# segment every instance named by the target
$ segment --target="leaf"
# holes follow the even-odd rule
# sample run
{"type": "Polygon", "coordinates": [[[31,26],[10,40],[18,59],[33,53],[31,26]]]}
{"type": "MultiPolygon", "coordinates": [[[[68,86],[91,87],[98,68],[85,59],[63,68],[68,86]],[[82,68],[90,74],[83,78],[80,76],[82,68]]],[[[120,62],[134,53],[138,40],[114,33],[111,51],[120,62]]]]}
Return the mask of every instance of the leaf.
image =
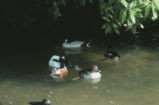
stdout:
{"type": "Polygon", "coordinates": [[[119,26],[123,25],[122,24],[118,19],[117,24],[119,26]]]}
{"type": "Polygon", "coordinates": [[[123,24],[127,16],[127,11],[125,10],[121,10],[120,15],[121,24],[122,22],[123,24]]]}
{"type": "Polygon", "coordinates": [[[111,13],[114,13],[113,8],[111,5],[108,9],[111,13]]]}
{"type": "Polygon", "coordinates": [[[137,33],[136,32],[136,27],[134,26],[132,27],[130,28],[132,29],[130,29],[133,34],[137,33]]]}
{"type": "Polygon", "coordinates": [[[131,10],[129,10],[129,15],[130,19],[133,23],[134,25],[136,23],[135,16],[134,17],[135,13],[135,12],[131,10]]]}
{"type": "Polygon", "coordinates": [[[113,28],[118,28],[117,24],[113,23],[112,26],[113,24],[113,28]]]}
{"type": "Polygon", "coordinates": [[[139,8],[138,7],[131,9],[136,12],[140,12],[143,11],[139,8]]]}
{"type": "Polygon", "coordinates": [[[118,29],[114,28],[115,33],[119,35],[120,33],[120,31],[118,29]]]}
{"type": "Polygon", "coordinates": [[[143,24],[140,24],[140,26],[143,30],[144,27],[143,24]]]}
{"type": "Polygon", "coordinates": [[[142,13],[138,13],[138,17],[141,18],[143,18],[144,17],[142,13]]]}
{"type": "Polygon", "coordinates": [[[107,27],[105,29],[105,34],[108,34],[112,33],[112,29],[111,29],[110,25],[106,25],[107,27]]]}
{"type": "Polygon", "coordinates": [[[133,24],[132,23],[129,18],[127,21],[127,25],[128,27],[132,27],[133,24]]]}
{"type": "Polygon", "coordinates": [[[108,22],[110,22],[110,19],[108,17],[104,16],[103,15],[102,19],[108,22]]]}
{"type": "Polygon", "coordinates": [[[106,28],[106,24],[103,24],[101,28],[104,29],[106,28]]]}
{"type": "Polygon", "coordinates": [[[126,0],[121,0],[121,2],[125,8],[128,8],[128,4],[126,0]]]}
{"type": "Polygon", "coordinates": [[[130,7],[128,8],[134,8],[136,5],[135,1],[130,3],[130,7]]]}
{"type": "Polygon", "coordinates": [[[142,3],[142,0],[137,0],[135,1],[139,3],[139,4],[142,3]]]}
{"type": "Polygon", "coordinates": [[[151,9],[150,5],[147,5],[145,9],[144,17],[146,18],[149,14],[150,13],[150,9],[151,9]]]}
{"type": "Polygon", "coordinates": [[[105,3],[101,3],[100,1],[99,5],[100,9],[100,13],[103,15],[105,13],[106,7],[105,3]]]}
{"type": "Polygon", "coordinates": [[[115,24],[111,24],[113,25],[113,30],[116,32],[114,33],[120,34],[119,29],[117,25],[118,24],[113,23],[115,24]]]}
{"type": "Polygon", "coordinates": [[[156,10],[155,5],[152,4],[152,8],[153,20],[154,20],[158,18],[157,8],[156,10]]]}
{"type": "Polygon", "coordinates": [[[153,0],[152,4],[154,5],[157,10],[159,10],[159,1],[157,0],[153,0]]]}

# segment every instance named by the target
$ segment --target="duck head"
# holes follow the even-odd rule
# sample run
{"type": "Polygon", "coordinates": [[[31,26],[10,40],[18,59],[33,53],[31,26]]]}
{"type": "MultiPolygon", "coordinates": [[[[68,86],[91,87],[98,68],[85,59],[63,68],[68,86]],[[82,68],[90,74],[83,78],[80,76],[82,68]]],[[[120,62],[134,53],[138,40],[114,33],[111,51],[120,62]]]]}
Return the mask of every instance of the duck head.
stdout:
{"type": "Polygon", "coordinates": [[[112,52],[113,50],[113,49],[109,47],[108,49],[107,47],[107,52],[112,52]]]}
{"type": "Polygon", "coordinates": [[[66,56],[65,51],[62,51],[60,55],[60,59],[62,60],[66,60],[65,59],[66,56]]]}
{"type": "Polygon", "coordinates": [[[66,43],[68,43],[68,39],[66,37],[65,42],[66,43]]]}
{"type": "Polygon", "coordinates": [[[98,66],[96,65],[91,65],[89,69],[89,72],[93,73],[94,72],[99,72],[98,66]]]}

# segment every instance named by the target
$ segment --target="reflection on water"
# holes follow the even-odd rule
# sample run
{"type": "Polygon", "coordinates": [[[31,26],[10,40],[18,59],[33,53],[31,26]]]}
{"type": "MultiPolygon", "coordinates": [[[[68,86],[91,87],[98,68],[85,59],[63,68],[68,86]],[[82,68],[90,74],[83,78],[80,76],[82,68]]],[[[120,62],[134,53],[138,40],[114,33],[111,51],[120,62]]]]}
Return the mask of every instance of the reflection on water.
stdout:
{"type": "Polygon", "coordinates": [[[97,64],[102,72],[102,77],[100,82],[96,84],[93,84],[83,79],[79,79],[74,81],[71,80],[78,76],[77,72],[71,69],[68,76],[65,80],[61,82],[57,82],[53,80],[48,78],[48,73],[47,62],[46,58],[44,59],[40,59],[41,56],[35,54],[34,57],[38,58],[37,62],[31,62],[26,56],[24,63],[20,58],[16,61],[12,59],[8,62],[2,59],[1,58],[0,75],[0,103],[7,105],[28,105],[28,102],[33,101],[40,101],[44,98],[49,98],[53,105],[158,105],[159,89],[159,80],[158,76],[159,72],[159,52],[151,48],[143,49],[136,51],[129,46],[120,47],[116,48],[119,52],[121,56],[120,62],[116,63],[109,59],[102,61],[104,49],[98,48],[82,50],[82,53],[68,53],[72,64],[78,64],[82,68],[86,68],[93,64],[97,64]],[[14,65],[12,64],[14,61],[14,65]]]}

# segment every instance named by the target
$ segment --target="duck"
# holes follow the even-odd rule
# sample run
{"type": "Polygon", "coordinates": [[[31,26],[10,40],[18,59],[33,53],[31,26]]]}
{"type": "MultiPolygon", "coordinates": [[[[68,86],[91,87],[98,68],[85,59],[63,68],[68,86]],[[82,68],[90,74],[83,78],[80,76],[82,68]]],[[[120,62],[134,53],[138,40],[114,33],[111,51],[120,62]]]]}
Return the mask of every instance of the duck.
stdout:
{"type": "Polygon", "coordinates": [[[67,67],[62,67],[64,68],[53,69],[51,72],[50,77],[56,79],[60,80],[61,79],[62,79],[68,75],[68,71],[67,67]]]}
{"type": "Polygon", "coordinates": [[[104,57],[107,58],[114,59],[112,60],[118,61],[120,57],[119,53],[111,48],[108,48],[104,53],[104,57]]]}
{"type": "MultiPolygon", "coordinates": [[[[58,55],[53,55],[50,59],[48,64],[50,68],[55,69],[56,68],[60,68],[61,63],[59,62],[60,58],[60,56],[58,55]]],[[[63,57],[62,56],[62,58],[63,58],[63,57]]]]}
{"type": "Polygon", "coordinates": [[[29,102],[30,105],[51,105],[51,103],[49,99],[44,99],[40,102],[29,102]]]}
{"type": "Polygon", "coordinates": [[[83,70],[76,65],[75,65],[74,69],[76,70],[81,78],[92,80],[100,79],[101,77],[101,71],[99,70],[97,65],[92,65],[88,68],[90,69],[83,70]]]}
{"type": "Polygon", "coordinates": [[[81,48],[81,46],[86,42],[82,41],[73,41],[69,43],[67,38],[66,40],[65,38],[65,40],[62,45],[63,48],[71,49],[74,48],[81,48]]]}
{"type": "Polygon", "coordinates": [[[49,67],[53,69],[63,68],[65,65],[66,67],[70,64],[68,64],[68,60],[64,52],[63,51],[60,55],[56,54],[51,57],[48,63],[49,67]]]}
{"type": "Polygon", "coordinates": [[[60,55],[53,55],[50,59],[48,64],[51,71],[50,77],[53,78],[58,79],[62,79],[68,75],[68,68],[71,68],[73,66],[69,64],[67,57],[63,51],[60,55]]]}

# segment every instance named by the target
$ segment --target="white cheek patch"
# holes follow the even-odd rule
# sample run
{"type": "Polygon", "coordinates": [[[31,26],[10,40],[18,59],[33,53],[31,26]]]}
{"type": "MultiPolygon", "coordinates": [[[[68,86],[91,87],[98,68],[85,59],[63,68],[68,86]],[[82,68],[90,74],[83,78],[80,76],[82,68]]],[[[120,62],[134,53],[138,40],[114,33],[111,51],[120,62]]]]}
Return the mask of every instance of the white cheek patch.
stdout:
{"type": "Polygon", "coordinates": [[[64,55],[63,57],[62,55],[62,59],[65,59],[64,55]]]}
{"type": "Polygon", "coordinates": [[[110,54],[109,52],[108,55],[112,56],[111,52],[110,54]]]}
{"type": "Polygon", "coordinates": [[[50,101],[48,100],[44,103],[48,105],[50,104],[50,101]]]}

